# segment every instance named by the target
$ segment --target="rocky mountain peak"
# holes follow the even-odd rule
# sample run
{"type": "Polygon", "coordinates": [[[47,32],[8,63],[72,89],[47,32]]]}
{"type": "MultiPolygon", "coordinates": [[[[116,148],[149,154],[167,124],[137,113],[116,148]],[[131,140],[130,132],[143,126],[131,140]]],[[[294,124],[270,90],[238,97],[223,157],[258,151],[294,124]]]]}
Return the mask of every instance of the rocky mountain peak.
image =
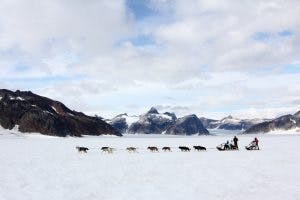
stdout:
{"type": "Polygon", "coordinates": [[[127,117],[129,115],[126,113],[122,113],[124,114],[120,114],[114,117],[114,118],[127,117]]]}
{"type": "Polygon", "coordinates": [[[166,134],[179,135],[185,134],[186,135],[192,135],[194,134],[205,135],[209,134],[208,130],[204,127],[201,121],[195,114],[191,114],[183,117],[176,120],[175,124],[171,126],[167,129],[166,134]]]}
{"type": "Polygon", "coordinates": [[[228,120],[226,121],[234,120],[238,120],[231,115],[229,115],[220,120],[221,121],[225,121],[228,120]]]}
{"type": "Polygon", "coordinates": [[[149,114],[159,114],[159,113],[155,107],[151,107],[151,109],[146,113],[149,114]]]}
{"type": "Polygon", "coordinates": [[[182,121],[191,120],[195,120],[199,119],[195,114],[192,114],[185,116],[179,119],[182,121]]]}

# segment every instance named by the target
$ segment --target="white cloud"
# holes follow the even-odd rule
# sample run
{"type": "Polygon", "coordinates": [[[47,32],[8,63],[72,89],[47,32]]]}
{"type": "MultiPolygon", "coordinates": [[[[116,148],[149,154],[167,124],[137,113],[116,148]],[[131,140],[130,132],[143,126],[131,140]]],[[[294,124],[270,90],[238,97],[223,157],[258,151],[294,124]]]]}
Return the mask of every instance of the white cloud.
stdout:
{"type": "MultiPolygon", "coordinates": [[[[24,62],[30,65],[42,67],[53,73],[64,68],[69,71],[68,65],[70,61],[66,60],[69,56],[77,57],[78,62],[84,62],[84,60],[111,49],[116,39],[128,32],[129,22],[127,17],[125,5],[123,0],[109,1],[99,1],[93,0],[88,2],[81,0],[70,1],[66,0],[37,1],[31,0],[22,1],[14,0],[2,0],[0,6],[1,17],[0,22],[0,46],[1,50],[11,49],[12,53],[16,51],[23,55],[18,57],[18,62],[24,62]],[[60,65],[56,66],[58,58],[60,65]]],[[[15,60],[8,58],[14,64],[15,60]]]]}
{"type": "Polygon", "coordinates": [[[299,34],[299,21],[295,20],[300,10],[298,1],[249,1],[245,2],[237,1],[200,1],[176,1],[177,5],[175,11],[176,20],[172,23],[160,26],[154,31],[157,37],[166,43],[169,48],[173,51],[182,53],[189,58],[189,55],[193,55],[198,63],[206,64],[215,69],[220,70],[234,69],[247,70],[250,68],[264,67],[269,65],[290,63],[294,61],[299,57],[298,48],[295,37],[280,39],[267,43],[253,40],[252,36],[258,32],[267,32],[276,33],[285,30],[291,30],[295,35],[299,34]]]}
{"type": "Polygon", "coordinates": [[[265,110],[272,109],[274,114],[297,108],[299,100],[299,73],[289,74],[282,74],[277,70],[288,64],[298,65],[300,58],[300,22],[298,18],[300,11],[300,2],[295,0],[270,0],[248,1],[228,0],[224,1],[210,0],[154,0],[148,1],[150,7],[156,10],[157,16],[151,16],[144,19],[132,19],[132,15],[126,7],[125,0],[101,1],[68,0],[34,1],[2,0],[0,6],[0,63],[2,79],[33,78],[64,76],[72,77],[70,79],[58,82],[27,87],[18,83],[9,83],[10,80],[2,81],[1,87],[29,89],[65,102],[73,108],[89,112],[98,112],[109,115],[125,112],[133,113],[145,111],[153,105],[160,105],[164,108],[169,108],[181,115],[193,112],[202,115],[217,117],[232,113],[243,116],[263,115],[265,110]],[[140,35],[153,38],[153,43],[136,46],[129,38],[134,38],[140,35]],[[13,69],[17,65],[25,65],[29,68],[22,71],[13,69]],[[257,33],[266,33],[268,39],[256,38],[257,33]],[[291,34],[284,37],[278,34],[286,30],[291,34]],[[72,80],[77,76],[83,76],[85,80],[72,80]]]}

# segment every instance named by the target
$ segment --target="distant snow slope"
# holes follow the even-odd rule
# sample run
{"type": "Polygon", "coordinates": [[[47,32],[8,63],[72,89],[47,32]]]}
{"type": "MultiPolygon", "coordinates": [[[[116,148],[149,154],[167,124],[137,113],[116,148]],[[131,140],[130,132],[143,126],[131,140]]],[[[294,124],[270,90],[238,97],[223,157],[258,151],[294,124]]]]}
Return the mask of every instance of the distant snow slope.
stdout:
{"type": "Polygon", "coordinates": [[[244,135],[239,137],[241,151],[229,152],[219,152],[213,147],[233,137],[229,135],[223,136],[197,136],[183,137],[167,135],[144,135],[140,138],[136,135],[125,136],[121,138],[114,137],[94,136],[79,138],[61,138],[23,134],[24,137],[19,139],[9,138],[0,135],[0,200],[7,200],[100,200],[164,200],[168,199],[177,200],[187,199],[192,200],[204,199],[209,200],[259,200],[263,199],[280,200],[295,200],[300,199],[300,186],[299,135],[259,135],[261,150],[250,152],[243,149],[256,135],[244,135]],[[176,147],[180,145],[190,146],[195,145],[202,145],[209,148],[207,152],[200,152],[192,151],[188,153],[179,152],[177,148],[170,152],[151,153],[145,150],[150,145],[154,145],[160,148],[164,146],[176,147]],[[117,149],[114,154],[106,154],[99,151],[100,146],[111,146],[117,149]],[[89,147],[90,151],[86,154],[79,154],[75,149],[76,145],[89,147]],[[139,153],[126,153],[125,148],[129,146],[138,147],[139,153]]]}
{"type": "Polygon", "coordinates": [[[240,130],[230,130],[220,129],[214,128],[216,129],[208,129],[209,133],[212,135],[237,135],[242,133],[242,131],[240,130]]]}
{"type": "Polygon", "coordinates": [[[241,130],[239,131],[245,130],[256,124],[261,123],[268,120],[264,119],[241,119],[235,118],[230,115],[226,117],[220,120],[215,120],[203,118],[204,117],[200,118],[204,123],[208,129],[214,129],[233,130],[241,130]]]}
{"type": "Polygon", "coordinates": [[[0,124],[0,138],[7,137],[13,135],[20,135],[24,134],[18,131],[18,126],[15,126],[12,130],[4,129],[0,124]]]}
{"type": "Polygon", "coordinates": [[[287,134],[292,135],[296,134],[300,135],[300,128],[292,128],[294,129],[286,130],[284,131],[279,129],[268,132],[267,134],[274,135],[285,135],[287,134]]]}
{"type": "Polygon", "coordinates": [[[131,116],[126,113],[122,114],[120,114],[114,117],[114,118],[110,120],[111,119],[106,120],[107,122],[112,123],[116,121],[121,119],[125,119],[126,122],[129,127],[132,123],[133,123],[137,121],[138,121],[139,117],[140,116],[131,115],[133,116],[131,116]]]}

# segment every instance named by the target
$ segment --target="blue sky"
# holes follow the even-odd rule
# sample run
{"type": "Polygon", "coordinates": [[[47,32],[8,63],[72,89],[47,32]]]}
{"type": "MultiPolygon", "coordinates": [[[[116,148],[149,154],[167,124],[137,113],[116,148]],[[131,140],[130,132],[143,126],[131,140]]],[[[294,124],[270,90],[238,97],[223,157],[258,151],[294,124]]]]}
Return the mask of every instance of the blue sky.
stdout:
{"type": "Polygon", "coordinates": [[[151,7],[150,2],[151,1],[143,0],[126,0],[126,7],[128,8],[129,12],[131,12],[137,20],[141,20],[148,17],[154,16],[159,13],[154,9],[151,7]]]}
{"type": "Polygon", "coordinates": [[[72,2],[65,0],[57,0],[38,2],[31,0],[24,2],[10,0],[16,3],[1,3],[0,8],[3,17],[0,21],[0,63],[1,71],[0,78],[1,88],[28,90],[62,101],[71,108],[91,114],[96,114],[106,117],[111,117],[119,113],[140,114],[155,106],[161,111],[171,111],[180,116],[191,113],[212,118],[221,118],[230,114],[239,118],[272,117],[299,110],[300,94],[299,80],[300,76],[300,23],[297,19],[300,11],[300,3],[290,0],[282,2],[276,0],[248,2],[246,6],[243,2],[227,0],[223,2],[200,0],[125,0],[107,1],[103,0],[87,2],[82,0],[72,2]]]}

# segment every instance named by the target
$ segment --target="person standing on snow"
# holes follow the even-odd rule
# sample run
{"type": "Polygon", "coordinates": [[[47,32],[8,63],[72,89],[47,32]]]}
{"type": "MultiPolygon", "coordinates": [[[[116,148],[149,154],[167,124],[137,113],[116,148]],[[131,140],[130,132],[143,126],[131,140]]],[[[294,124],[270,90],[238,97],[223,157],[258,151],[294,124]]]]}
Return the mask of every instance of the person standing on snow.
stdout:
{"type": "Polygon", "coordinates": [[[224,145],[224,150],[226,150],[230,149],[230,144],[228,140],[224,145]]]}
{"type": "Polygon", "coordinates": [[[235,135],[233,139],[234,145],[237,149],[238,147],[238,139],[235,135]]]}

